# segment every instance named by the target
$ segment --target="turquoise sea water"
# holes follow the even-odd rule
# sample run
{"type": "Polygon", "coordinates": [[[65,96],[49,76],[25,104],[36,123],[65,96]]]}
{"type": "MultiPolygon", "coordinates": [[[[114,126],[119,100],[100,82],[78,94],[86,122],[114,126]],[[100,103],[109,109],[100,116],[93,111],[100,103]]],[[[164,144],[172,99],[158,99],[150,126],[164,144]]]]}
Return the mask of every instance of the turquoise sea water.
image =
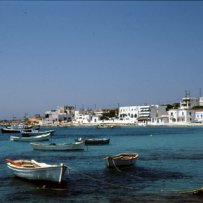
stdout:
{"type": "Polygon", "coordinates": [[[0,202],[100,202],[104,203],[129,202],[203,202],[203,198],[197,197],[190,194],[182,194],[181,192],[189,191],[203,186],[203,127],[121,127],[109,129],[98,129],[94,127],[59,127],[54,129],[57,131],[53,137],[53,142],[73,142],[75,137],[98,137],[96,138],[105,137],[111,139],[109,145],[97,146],[88,146],[87,150],[83,152],[45,152],[33,151],[31,145],[28,143],[13,142],[9,140],[10,134],[0,134],[0,183],[0,202]],[[40,162],[44,162],[52,164],[63,163],[70,167],[70,174],[66,173],[63,181],[60,185],[51,183],[37,182],[29,181],[15,177],[7,167],[5,161],[6,158],[15,159],[34,159],[40,162]],[[139,154],[139,158],[136,162],[135,166],[119,170],[114,169],[107,169],[103,158],[108,155],[117,154],[123,152],[135,152],[139,154]]]}

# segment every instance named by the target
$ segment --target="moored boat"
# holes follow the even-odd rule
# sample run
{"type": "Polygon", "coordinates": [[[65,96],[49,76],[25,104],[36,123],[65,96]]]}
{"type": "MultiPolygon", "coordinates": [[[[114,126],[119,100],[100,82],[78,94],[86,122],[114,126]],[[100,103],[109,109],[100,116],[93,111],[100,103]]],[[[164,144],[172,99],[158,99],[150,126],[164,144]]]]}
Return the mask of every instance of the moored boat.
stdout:
{"type": "Polygon", "coordinates": [[[13,129],[5,127],[6,128],[1,128],[1,132],[4,133],[20,133],[21,131],[22,130],[14,129],[13,129]]]}
{"type": "Polygon", "coordinates": [[[31,143],[31,144],[33,148],[33,150],[50,151],[81,151],[85,149],[85,143],[83,142],[76,142],[74,143],[50,143],[46,144],[36,143],[31,143]]]}
{"type": "Polygon", "coordinates": [[[27,126],[23,124],[12,124],[14,125],[7,126],[1,129],[1,132],[4,133],[20,133],[22,131],[27,131],[27,132],[32,130],[32,126],[27,126]]]}
{"type": "Polygon", "coordinates": [[[114,128],[116,126],[112,125],[107,125],[102,124],[95,126],[100,129],[103,128],[114,128]]]}
{"type": "Polygon", "coordinates": [[[40,163],[34,160],[14,160],[6,159],[8,168],[12,170],[15,175],[19,177],[31,180],[38,180],[51,181],[60,183],[65,172],[67,168],[68,167],[63,164],[57,165],[51,165],[44,163],[40,163]]]}
{"type": "Polygon", "coordinates": [[[40,135],[50,133],[52,135],[54,135],[55,130],[40,131],[38,130],[32,130],[31,132],[23,131],[21,133],[22,136],[24,137],[40,135]]]}
{"type": "Polygon", "coordinates": [[[109,126],[105,125],[97,125],[97,128],[109,128],[109,126]]]}
{"type": "Polygon", "coordinates": [[[18,141],[25,142],[40,141],[48,141],[51,135],[50,133],[46,133],[48,134],[44,134],[35,136],[24,137],[20,136],[11,136],[10,139],[12,141],[18,141]]]}
{"type": "Polygon", "coordinates": [[[133,165],[135,161],[138,157],[139,155],[136,153],[120,153],[122,154],[112,155],[114,156],[109,156],[105,158],[107,167],[116,167],[114,168],[118,167],[127,166],[133,165]]]}
{"type": "Polygon", "coordinates": [[[81,138],[76,138],[75,141],[82,141],[86,144],[84,145],[100,145],[109,144],[110,140],[109,138],[91,138],[87,139],[81,138]]]}

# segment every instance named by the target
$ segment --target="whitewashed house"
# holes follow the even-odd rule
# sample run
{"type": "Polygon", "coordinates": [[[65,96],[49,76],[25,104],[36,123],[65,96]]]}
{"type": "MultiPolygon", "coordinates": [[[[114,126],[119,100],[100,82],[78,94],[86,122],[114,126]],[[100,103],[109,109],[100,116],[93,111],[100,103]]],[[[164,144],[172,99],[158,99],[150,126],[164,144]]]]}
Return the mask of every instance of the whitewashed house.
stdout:
{"type": "Polygon", "coordinates": [[[93,123],[99,123],[100,121],[100,117],[95,115],[91,116],[90,124],[91,123],[95,124],[93,123]]]}
{"type": "Polygon", "coordinates": [[[138,124],[145,124],[149,122],[150,121],[151,113],[151,106],[147,105],[143,106],[138,106],[138,117],[137,121],[138,119],[138,124]]]}
{"type": "Polygon", "coordinates": [[[195,109],[195,122],[203,122],[203,97],[200,97],[199,100],[199,107],[195,109]]]}
{"type": "Polygon", "coordinates": [[[183,124],[187,124],[195,121],[195,110],[189,109],[172,109],[168,111],[169,119],[169,123],[183,124]]]}
{"type": "Polygon", "coordinates": [[[118,115],[119,119],[125,122],[125,121],[131,123],[137,123],[138,116],[139,110],[138,106],[128,106],[124,107],[119,107],[119,111],[118,115]]]}
{"type": "Polygon", "coordinates": [[[74,123],[79,124],[86,124],[90,123],[91,117],[91,115],[89,114],[85,114],[84,112],[76,111],[75,110],[74,123]]]}
{"type": "Polygon", "coordinates": [[[181,124],[187,124],[193,122],[195,122],[195,113],[196,111],[192,109],[195,106],[199,106],[199,99],[195,98],[185,97],[181,99],[180,106],[178,109],[170,109],[168,112],[169,119],[169,123],[174,124],[172,123],[181,124]]]}
{"type": "Polygon", "coordinates": [[[203,97],[200,97],[199,100],[199,106],[203,106],[203,97]]]}
{"type": "Polygon", "coordinates": [[[120,107],[119,110],[119,119],[129,123],[144,124],[151,123],[155,124],[160,123],[164,123],[168,122],[168,119],[166,110],[166,106],[158,105],[146,105],[142,106],[132,106],[120,107]]]}
{"type": "Polygon", "coordinates": [[[74,110],[75,112],[74,107],[70,106],[62,106],[64,107],[59,107],[55,110],[46,111],[45,113],[45,117],[42,120],[42,125],[53,124],[58,124],[62,122],[67,122],[72,120],[73,118],[74,112],[74,110]]]}
{"type": "Polygon", "coordinates": [[[195,122],[203,122],[203,108],[202,110],[198,109],[200,110],[196,110],[195,115],[195,122]]]}
{"type": "Polygon", "coordinates": [[[163,125],[168,123],[169,121],[168,116],[168,112],[167,114],[166,107],[168,106],[164,105],[155,105],[151,106],[151,115],[150,115],[151,117],[150,124],[155,125],[163,125]]]}

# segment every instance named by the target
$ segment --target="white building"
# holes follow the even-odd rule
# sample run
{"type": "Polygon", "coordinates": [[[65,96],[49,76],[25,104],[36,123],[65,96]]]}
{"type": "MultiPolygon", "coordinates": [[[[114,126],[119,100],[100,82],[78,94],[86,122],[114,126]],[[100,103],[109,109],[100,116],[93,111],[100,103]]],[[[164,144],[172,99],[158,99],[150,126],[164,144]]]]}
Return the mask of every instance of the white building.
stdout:
{"type": "Polygon", "coordinates": [[[138,106],[128,106],[124,107],[119,107],[119,111],[118,115],[119,114],[118,116],[120,120],[132,122],[136,123],[138,118],[139,110],[138,106]]]}
{"type": "Polygon", "coordinates": [[[46,125],[47,124],[57,124],[61,122],[67,122],[72,120],[74,116],[74,107],[70,106],[62,106],[64,107],[59,107],[55,110],[46,111],[45,113],[45,117],[46,118],[42,119],[42,124],[46,125]]]}
{"type": "Polygon", "coordinates": [[[197,98],[186,97],[182,98],[182,99],[180,103],[180,109],[190,109],[195,106],[199,106],[200,100],[197,98]]]}
{"type": "Polygon", "coordinates": [[[91,115],[82,113],[79,112],[81,111],[75,111],[74,123],[81,124],[86,124],[90,123],[91,119],[91,115]]]}
{"type": "Polygon", "coordinates": [[[187,124],[195,121],[198,115],[198,119],[199,117],[198,113],[196,116],[196,110],[192,109],[193,107],[201,105],[200,104],[200,99],[196,98],[187,97],[183,97],[180,103],[180,108],[176,109],[172,109],[168,111],[169,121],[169,123],[183,124],[187,124]]]}
{"type": "Polygon", "coordinates": [[[199,100],[199,106],[203,106],[203,97],[200,97],[199,100]]]}
{"type": "Polygon", "coordinates": [[[168,111],[169,121],[169,123],[176,123],[185,124],[190,123],[195,121],[195,110],[189,109],[172,109],[168,111]]]}
{"type": "Polygon", "coordinates": [[[99,116],[93,115],[95,116],[91,116],[90,124],[91,123],[99,123],[100,121],[100,120],[99,116]]]}
{"type": "Polygon", "coordinates": [[[152,106],[151,107],[151,117],[150,124],[159,125],[163,125],[169,122],[167,110],[166,112],[166,107],[168,106],[162,105],[154,105],[152,106]]]}
{"type": "Polygon", "coordinates": [[[201,110],[196,110],[195,115],[195,122],[203,122],[203,109],[201,110]]]}
{"type": "Polygon", "coordinates": [[[163,123],[167,122],[167,119],[165,119],[166,115],[167,115],[166,108],[166,106],[158,105],[146,105],[142,106],[132,106],[120,107],[119,110],[119,119],[125,121],[129,121],[129,123],[148,123],[154,121],[152,122],[156,123],[161,121],[163,123]],[[158,122],[158,118],[160,118],[159,120],[158,122]],[[150,119],[153,118],[153,120],[150,119]],[[164,115],[165,117],[163,117],[164,115]]]}
{"type": "Polygon", "coordinates": [[[138,106],[138,120],[137,118],[138,122],[144,123],[146,123],[150,120],[151,112],[151,106],[138,106]]]}

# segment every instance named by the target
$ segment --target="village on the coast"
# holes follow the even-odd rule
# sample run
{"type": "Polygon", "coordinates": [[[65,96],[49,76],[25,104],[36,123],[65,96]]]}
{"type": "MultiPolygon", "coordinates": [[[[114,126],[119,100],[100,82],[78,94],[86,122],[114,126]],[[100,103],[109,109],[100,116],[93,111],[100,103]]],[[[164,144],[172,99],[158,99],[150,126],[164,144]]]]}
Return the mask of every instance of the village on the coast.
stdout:
{"type": "MultiPolygon", "coordinates": [[[[155,104],[147,105],[118,106],[117,108],[107,109],[87,109],[83,108],[78,111],[75,106],[67,105],[59,107],[53,110],[48,110],[42,115],[37,114],[34,116],[27,116],[23,119],[26,123],[34,125],[47,126],[95,126],[99,125],[112,126],[120,126],[124,125],[143,126],[149,125],[153,126],[162,125],[202,125],[203,121],[203,97],[194,98],[190,97],[190,93],[186,91],[185,95],[179,102],[170,104],[162,105],[155,104]]],[[[13,120],[1,121],[1,124],[6,124],[19,123],[23,120],[14,119],[13,120]]]]}
{"type": "MultiPolygon", "coordinates": [[[[3,121],[0,123],[8,126],[1,128],[1,133],[11,134],[10,141],[15,142],[25,142],[30,143],[34,151],[46,152],[83,151],[88,151],[88,146],[94,145],[92,146],[110,145],[110,138],[102,137],[92,137],[89,135],[83,135],[74,139],[74,142],[58,142],[56,136],[54,143],[52,137],[57,129],[59,130],[58,126],[95,126],[103,128],[103,127],[130,126],[143,126],[152,125],[157,126],[172,125],[178,125],[182,126],[189,125],[203,125],[203,97],[193,98],[186,94],[186,96],[182,98],[180,102],[166,105],[152,105],[130,106],[123,106],[118,108],[97,110],[87,109],[78,110],[72,106],[65,106],[59,107],[55,110],[46,111],[44,116],[36,115],[33,117],[25,117],[22,124],[22,120],[3,121]],[[56,128],[50,129],[39,130],[41,126],[57,126],[56,128]],[[22,134],[19,136],[14,136],[13,133],[22,134]],[[42,141],[49,141],[51,142],[39,143],[42,141]],[[26,124],[33,124],[29,126],[26,124]]],[[[8,168],[12,171],[15,176],[29,180],[36,181],[43,181],[54,182],[59,184],[65,180],[65,172],[70,170],[74,171],[74,168],[65,164],[65,160],[62,164],[48,164],[44,162],[39,162],[31,158],[31,160],[25,160],[23,159],[15,160],[8,158],[6,160],[8,168]]],[[[107,168],[114,169],[118,172],[121,172],[120,168],[129,167],[134,166],[136,161],[139,157],[139,154],[134,152],[127,152],[122,149],[121,153],[102,155],[107,168]]],[[[186,194],[191,194],[199,196],[203,194],[203,187],[199,188],[180,193],[183,195],[186,194]]],[[[42,189],[46,189],[46,185],[43,185],[42,189]]],[[[88,178],[95,178],[88,175],[88,178]]],[[[67,127],[61,130],[67,130],[67,127]]],[[[100,181],[102,180],[96,179],[96,181],[100,181]]],[[[111,146],[113,143],[111,140],[111,146]]]]}

